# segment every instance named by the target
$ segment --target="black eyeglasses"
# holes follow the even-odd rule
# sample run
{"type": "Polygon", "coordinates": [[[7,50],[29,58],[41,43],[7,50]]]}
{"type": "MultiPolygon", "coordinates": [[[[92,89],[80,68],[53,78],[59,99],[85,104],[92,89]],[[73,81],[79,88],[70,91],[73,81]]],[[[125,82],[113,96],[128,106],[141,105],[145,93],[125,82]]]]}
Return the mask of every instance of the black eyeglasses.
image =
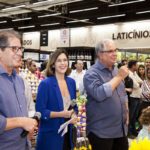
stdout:
{"type": "Polygon", "coordinates": [[[112,50],[100,51],[102,53],[114,53],[118,52],[118,49],[113,49],[115,50],[112,50]]]}
{"type": "Polygon", "coordinates": [[[20,50],[22,53],[24,51],[24,47],[12,46],[0,46],[0,48],[11,48],[14,53],[16,53],[20,50]]]}

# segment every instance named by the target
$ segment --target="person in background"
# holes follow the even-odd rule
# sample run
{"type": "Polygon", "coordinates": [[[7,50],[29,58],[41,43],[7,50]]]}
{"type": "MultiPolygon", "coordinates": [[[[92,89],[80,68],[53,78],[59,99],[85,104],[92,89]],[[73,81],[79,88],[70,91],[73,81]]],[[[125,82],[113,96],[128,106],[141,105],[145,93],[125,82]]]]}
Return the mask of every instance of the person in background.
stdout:
{"type": "Polygon", "coordinates": [[[127,65],[128,63],[127,59],[122,59],[121,62],[118,63],[118,68],[119,68],[124,65],[127,65]]]}
{"type": "Polygon", "coordinates": [[[28,67],[29,71],[33,74],[35,74],[35,73],[37,69],[36,62],[32,60],[30,61],[29,62],[28,67]]]}
{"type": "Polygon", "coordinates": [[[140,109],[141,111],[145,108],[149,106],[150,106],[150,69],[149,67],[146,71],[146,80],[144,80],[141,87],[142,91],[141,95],[142,94],[141,96],[142,98],[141,106],[140,104],[140,109]]]}
{"type": "Polygon", "coordinates": [[[25,61],[25,70],[27,68],[28,70],[29,66],[29,65],[32,60],[32,58],[27,58],[25,61]]]}
{"type": "Polygon", "coordinates": [[[139,133],[137,139],[141,139],[148,138],[150,141],[150,107],[146,107],[148,108],[143,109],[142,113],[139,119],[139,121],[142,126],[142,128],[139,133]]]}
{"type": "Polygon", "coordinates": [[[129,136],[132,138],[134,135],[136,138],[137,134],[137,129],[136,125],[138,122],[139,113],[141,100],[141,86],[143,81],[142,80],[137,74],[136,72],[138,68],[138,65],[136,60],[130,60],[128,63],[129,72],[129,76],[133,81],[133,89],[131,95],[130,93],[130,98],[129,115],[130,120],[129,123],[129,136]]]}
{"type": "Polygon", "coordinates": [[[145,80],[145,66],[143,65],[139,65],[138,68],[137,73],[139,77],[143,80],[145,80]]]}
{"type": "Polygon", "coordinates": [[[148,58],[145,58],[145,70],[149,68],[150,68],[150,57],[146,57],[148,58]]]}
{"type": "MultiPolygon", "coordinates": [[[[57,49],[52,55],[48,62],[46,70],[46,74],[47,78],[41,81],[40,85],[39,85],[36,103],[36,110],[40,112],[41,112],[42,115],[38,134],[36,150],[71,150],[73,147],[71,139],[72,131],[71,133],[72,126],[70,123],[69,128],[69,129],[65,136],[61,136],[61,135],[58,131],[59,127],[65,122],[66,118],[71,118],[73,111],[72,107],[71,110],[69,108],[73,99],[76,99],[76,88],[75,81],[67,75],[71,73],[68,67],[69,64],[68,55],[63,49],[57,49]]],[[[76,122],[76,117],[72,120],[72,124],[76,122]]]]}
{"type": "Polygon", "coordinates": [[[46,69],[46,68],[48,61],[44,61],[41,65],[41,70],[40,68],[41,73],[45,79],[46,76],[46,71],[45,73],[46,69]]]}
{"type": "MultiPolygon", "coordinates": [[[[128,75],[124,80],[125,88],[126,93],[127,91],[128,99],[128,107],[130,104],[130,94],[132,93],[133,87],[133,81],[128,75]]],[[[122,67],[120,66],[128,65],[122,61],[122,63],[118,64],[118,68],[122,67]]]]}
{"type": "Polygon", "coordinates": [[[23,79],[25,88],[25,94],[27,102],[28,115],[29,117],[33,117],[35,113],[35,104],[33,100],[32,95],[31,88],[28,82],[24,77],[24,75],[22,75],[22,72],[21,74],[19,70],[22,65],[20,63],[20,65],[15,67],[15,69],[18,75],[23,79]]]}
{"type": "Polygon", "coordinates": [[[22,54],[23,50],[23,47],[21,47],[21,36],[16,32],[12,30],[7,30],[9,31],[0,31],[0,84],[1,82],[0,91],[0,149],[7,150],[27,150],[29,149],[27,140],[27,136],[23,138],[20,136],[24,129],[25,130],[29,132],[29,134],[33,134],[34,130],[37,129],[37,121],[34,119],[28,118],[27,107],[27,102],[25,96],[25,92],[23,80],[18,76],[14,68],[20,65],[21,63],[22,54]]]}
{"type": "Polygon", "coordinates": [[[84,88],[83,83],[83,79],[85,72],[85,70],[83,70],[84,66],[83,61],[81,60],[77,60],[75,64],[75,68],[77,68],[71,72],[70,77],[74,79],[76,83],[76,90],[82,93],[82,92],[84,88]]]}
{"type": "Polygon", "coordinates": [[[96,63],[86,72],[83,80],[85,89],[87,94],[87,98],[88,100],[86,105],[87,115],[87,134],[90,142],[92,146],[92,150],[128,150],[127,130],[128,126],[128,99],[123,81],[128,74],[128,70],[127,66],[122,66],[118,71],[118,68],[113,66],[116,62],[117,56],[117,51],[115,43],[111,39],[106,39],[101,41],[97,44],[95,49],[97,57],[96,63]]]}

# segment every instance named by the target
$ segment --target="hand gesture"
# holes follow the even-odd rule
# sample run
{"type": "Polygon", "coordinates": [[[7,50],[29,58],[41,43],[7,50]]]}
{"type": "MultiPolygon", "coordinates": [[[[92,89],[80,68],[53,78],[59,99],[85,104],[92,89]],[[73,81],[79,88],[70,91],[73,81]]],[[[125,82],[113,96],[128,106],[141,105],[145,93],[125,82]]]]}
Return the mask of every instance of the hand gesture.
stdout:
{"type": "Polygon", "coordinates": [[[127,77],[129,73],[129,71],[126,65],[121,67],[120,68],[118,71],[118,76],[119,76],[123,79],[127,77]]]}

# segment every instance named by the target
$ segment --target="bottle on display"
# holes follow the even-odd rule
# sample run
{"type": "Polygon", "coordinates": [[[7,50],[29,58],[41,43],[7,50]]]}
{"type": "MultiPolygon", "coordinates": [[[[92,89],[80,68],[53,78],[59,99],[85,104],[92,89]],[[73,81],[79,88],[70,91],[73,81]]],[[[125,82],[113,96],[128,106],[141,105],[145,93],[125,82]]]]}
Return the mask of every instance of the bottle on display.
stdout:
{"type": "Polygon", "coordinates": [[[80,59],[83,60],[84,60],[84,51],[81,51],[80,59]]]}

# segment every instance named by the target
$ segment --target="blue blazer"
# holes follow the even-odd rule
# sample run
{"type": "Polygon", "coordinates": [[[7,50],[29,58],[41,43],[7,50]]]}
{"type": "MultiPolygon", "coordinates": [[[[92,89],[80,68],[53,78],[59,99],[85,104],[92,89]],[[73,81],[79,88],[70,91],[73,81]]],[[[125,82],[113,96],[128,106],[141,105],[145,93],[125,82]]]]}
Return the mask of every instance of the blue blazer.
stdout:
{"type": "MultiPolygon", "coordinates": [[[[41,112],[42,117],[41,115],[40,131],[57,131],[62,123],[64,123],[64,119],[62,118],[50,118],[50,115],[51,111],[57,111],[55,112],[63,111],[64,109],[63,105],[63,101],[59,86],[57,80],[55,76],[51,76],[42,81],[39,86],[38,91],[36,103],[36,110],[37,112],[41,112]]],[[[71,100],[75,99],[76,97],[76,87],[75,82],[73,79],[69,77],[65,77],[68,88],[70,94],[71,100]]]]}
{"type": "MultiPolygon", "coordinates": [[[[40,135],[43,133],[53,133],[53,137],[47,137],[48,140],[49,138],[49,145],[51,140],[51,138],[54,139],[55,137],[55,141],[61,140],[60,139],[61,133],[58,137],[58,130],[61,124],[62,124],[66,121],[65,120],[64,118],[50,118],[50,113],[53,111],[57,112],[65,110],[64,109],[63,104],[63,100],[59,86],[57,80],[55,76],[51,76],[42,81],[41,82],[38,88],[38,91],[36,103],[36,111],[41,113],[41,119],[39,129],[39,133],[38,137],[40,144],[38,145],[41,145],[39,149],[45,150],[43,149],[45,148],[41,147],[44,143],[46,141],[41,142],[42,138],[44,141],[44,137],[40,138],[40,135]]],[[[70,94],[71,100],[76,99],[76,85],[74,79],[73,79],[69,77],[65,77],[65,78],[68,88],[70,94]]],[[[47,147],[51,148],[50,144],[49,146],[47,145],[47,147]]],[[[61,150],[61,148],[58,148],[58,150],[61,150]]],[[[37,141],[37,146],[38,144],[38,139],[37,141]]],[[[52,144],[54,145],[54,143],[51,143],[52,144]]],[[[54,149],[57,150],[57,148],[54,149]]],[[[62,137],[61,139],[63,140],[62,137]]],[[[63,143],[62,141],[61,143],[63,143]]],[[[58,144],[60,144],[59,142],[58,144]]],[[[48,150],[48,148],[46,149],[48,150]]]]}

